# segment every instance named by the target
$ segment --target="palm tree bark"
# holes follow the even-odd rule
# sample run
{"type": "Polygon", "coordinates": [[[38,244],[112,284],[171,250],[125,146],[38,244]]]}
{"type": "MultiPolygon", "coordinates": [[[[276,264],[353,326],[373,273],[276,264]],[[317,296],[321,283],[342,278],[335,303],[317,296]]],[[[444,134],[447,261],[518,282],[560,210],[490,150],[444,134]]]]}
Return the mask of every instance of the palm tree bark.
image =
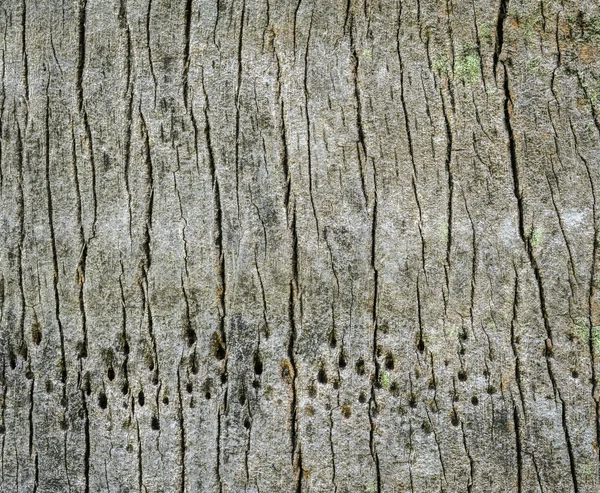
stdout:
{"type": "Polygon", "coordinates": [[[0,1],[0,489],[4,492],[403,492],[595,492],[600,490],[600,265],[600,9],[596,1],[444,0],[106,0],[0,1]]]}

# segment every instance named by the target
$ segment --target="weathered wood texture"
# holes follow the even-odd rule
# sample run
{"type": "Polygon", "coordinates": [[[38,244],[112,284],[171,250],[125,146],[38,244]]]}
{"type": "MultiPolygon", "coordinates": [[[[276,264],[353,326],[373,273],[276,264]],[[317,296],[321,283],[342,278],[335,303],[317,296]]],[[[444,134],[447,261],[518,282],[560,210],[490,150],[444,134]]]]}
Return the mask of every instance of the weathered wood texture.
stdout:
{"type": "Polygon", "coordinates": [[[600,78],[600,8],[596,0],[299,0],[0,0],[0,439],[2,492],[509,492],[600,492],[600,263],[600,78]]]}

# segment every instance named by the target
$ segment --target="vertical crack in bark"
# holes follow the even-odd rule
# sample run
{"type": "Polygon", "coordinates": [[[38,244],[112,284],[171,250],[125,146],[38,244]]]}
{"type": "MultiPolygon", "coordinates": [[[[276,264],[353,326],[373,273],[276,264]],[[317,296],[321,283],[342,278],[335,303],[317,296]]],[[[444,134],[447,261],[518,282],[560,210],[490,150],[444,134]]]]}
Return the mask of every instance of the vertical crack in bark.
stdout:
{"type": "Polygon", "coordinates": [[[538,263],[534,254],[530,236],[525,235],[524,203],[520,183],[515,139],[510,116],[512,105],[509,88],[508,72],[506,67],[503,63],[504,75],[504,121],[509,143],[509,150],[513,181],[513,190],[517,201],[519,233],[527,254],[537,285],[541,313],[546,333],[545,350],[545,355],[547,370],[556,400],[557,396],[561,404],[561,420],[568,454],[571,476],[575,493],[579,492],[575,464],[575,460],[566,419],[566,404],[558,388],[551,361],[553,343],[552,332],[546,305],[543,283],[538,263]]]}
{"type": "MultiPolygon", "coordinates": [[[[247,437],[245,449],[244,454],[244,464],[246,480],[246,489],[250,483],[249,464],[249,457],[251,449],[252,443],[252,414],[250,408],[250,401],[246,399],[246,405],[248,416],[244,421],[244,427],[247,431],[247,437]]],[[[246,395],[246,389],[243,389],[244,395],[246,395]]]]}
{"type": "Polygon", "coordinates": [[[34,422],[33,418],[34,410],[34,397],[35,377],[34,373],[29,369],[31,373],[31,383],[29,391],[29,399],[30,403],[28,415],[29,433],[28,449],[30,457],[33,455],[34,435],[34,422]]]}
{"type": "Polygon", "coordinates": [[[131,34],[127,19],[127,10],[126,8],[127,0],[120,0],[119,16],[120,28],[124,31],[125,43],[126,81],[125,92],[124,96],[127,101],[125,111],[125,132],[123,148],[124,150],[124,179],[127,196],[128,210],[128,223],[130,242],[132,241],[132,224],[131,193],[129,175],[131,156],[131,132],[132,120],[133,98],[133,85],[131,81],[131,34]]]}
{"type": "MultiPolygon", "coordinates": [[[[69,492],[71,489],[71,480],[69,474],[68,462],[67,455],[67,432],[65,431],[63,435],[63,465],[67,482],[68,490],[69,492]]],[[[64,414],[61,416],[61,420],[64,420],[64,414]]]]}
{"type": "Polygon", "coordinates": [[[240,118],[241,114],[240,109],[240,96],[242,76],[243,66],[242,62],[243,40],[243,36],[246,8],[246,2],[243,0],[238,41],[237,66],[237,82],[235,100],[235,155],[235,164],[236,170],[235,174],[236,192],[236,203],[238,219],[241,223],[240,212],[239,187],[240,159],[239,151],[240,139],[240,118]]]}
{"type": "Polygon", "coordinates": [[[446,285],[445,311],[447,307],[447,299],[449,295],[450,288],[449,283],[449,273],[451,257],[452,241],[453,204],[454,192],[454,180],[452,170],[452,153],[453,137],[450,123],[443,95],[440,89],[440,96],[445,125],[446,137],[446,145],[445,168],[448,182],[447,217],[447,231],[446,256],[444,269],[446,285]]]}
{"type": "Polygon", "coordinates": [[[28,105],[30,97],[29,78],[28,58],[26,40],[26,26],[27,12],[26,10],[27,4],[26,0],[22,0],[21,5],[21,45],[23,65],[23,79],[26,99],[28,105]]]}
{"type": "Polygon", "coordinates": [[[155,396],[156,415],[151,417],[151,428],[157,431],[156,445],[156,449],[159,453],[162,463],[164,460],[163,454],[160,449],[160,440],[162,431],[160,424],[160,394],[162,386],[162,381],[158,385],[155,396]]]}
{"type": "MultiPolygon", "coordinates": [[[[475,4],[475,0],[472,0],[473,18],[473,25],[475,33],[476,49],[479,60],[479,70],[481,78],[483,83],[486,100],[486,102],[488,98],[488,94],[485,75],[484,68],[484,59],[482,55],[481,44],[481,38],[479,30],[479,26],[477,16],[477,12],[475,4]]],[[[474,99],[474,92],[473,97],[474,99]]]]}
{"type": "Polygon", "coordinates": [[[84,293],[85,275],[87,258],[88,240],[86,240],[85,235],[82,218],[82,201],[78,167],[77,162],[76,143],[74,130],[71,126],[71,155],[73,166],[73,176],[75,184],[76,199],[77,209],[76,214],[77,220],[79,241],[81,245],[80,253],[76,270],[78,288],[78,303],[81,321],[83,341],[78,354],[79,358],[87,357],[87,321],[86,317],[84,293]]]}
{"type": "Polygon", "coordinates": [[[77,64],[76,87],[76,91],[77,105],[80,113],[83,109],[83,75],[85,66],[86,50],[86,32],[85,28],[86,20],[86,14],[87,0],[79,0],[78,5],[78,57],[77,64]]]}
{"type": "Polygon", "coordinates": [[[181,360],[177,370],[177,379],[178,407],[179,436],[180,442],[180,457],[181,467],[180,492],[185,493],[186,489],[185,487],[186,483],[186,469],[185,465],[186,461],[186,438],[184,421],[183,404],[180,377],[180,372],[181,360]]]}
{"type": "Polygon", "coordinates": [[[378,277],[379,273],[375,263],[376,259],[376,238],[377,216],[377,180],[374,163],[373,162],[374,182],[374,197],[372,217],[371,244],[371,266],[374,278],[373,282],[374,288],[372,311],[373,337],[372,344],[372,358],[374,366],[374,377],[371,382],[371,394],[369,402],[369,411],[370,433],[369,437],[370,451],[375,464],[376,476],[377,493],[381,492],[381,479],[379,459],[375,442],[375,431],[374,416],[378,410],[378,405],[376,399],[375,387],[380,385],[379,364],[377,356],[378,326],[377,314],[378,298],[378,277]]]}
{"type": "MultiPolygon", "coordinates": [[[[25,347],[25,337],[24,332],[26,305],[24,285],[23,262],[23,254],[25,238],[25,208],[24,177],[23,170],[25,163],[23,140],[20,125],[17,120],[17,139],[16,146],[18,166],[18,197],[17,214],[19,222],[19,242],[17,254],[17,276],[18,280],[20,301],[19,326],[19,343],[20,347],[25,347]]],[[[65,367],[64,352],[64,338],[61,337],[62,362],[62,366],[65,367]]]]}
{"type": "MultiPolygon", "coordinates": [[[[2,90],[0,93],[0,136],[4,135],[3,134],[4,110],[6,97],[6,88],[5,75],[6,69],[5,50],[1,50],[1,72],[2,90]]],[[[4,189],[3,158],[3,139],[0,137],[0,199],[3,195],[4,189]]],[[[6,46],[7,26],[7,21],[4,27],[4,46],[6,46]]]]}
{"type": "Polygon", "coordinates": [[[354,95],[356,103],[356,124],[358,139],[356,144],[362,191],[365,202],[365,207],[368,207],[368,197],[366,187],[365,169],[368,161],[368,157],[362,121],[362,104],[358,82],[358,73],[360,61],[356,50],[353,33],[354,21],[354,17],[351,15],[349,33],[350,43],[350,47],[352,54],[353,65],[352,70],[354,91],[354,95]]]}
{"type": "Polygon", "coordinates": [[[184,105],[187,111],[188,109],[188,78],[190,59],[190,37],[191,23],[192,11],[191,13],[192,0],[186,0],[184,13],[185,21],[184,35],[185,37],[183,59],[183,72],[182,76],[183,80],[183,95],[184,105]]]}
{"type": "Polygon", "coordinates": [[[509,4],[510,0],[499,0],[499,6],[497,18],[496,23],[496,28],[495,45],[493,57],[493,69],[494,77],[496,80],[497,71],[497,67],[499,62],[499,58],[502,50],[504,38],[504,25],[508,12],[509,4]]]}
{"type": "Polygon", "coordinates": [[[275,52],[275,57],[277,65],[277,77],[276,96],[280,106],[280,129],[281,151],[281,163],[284,176],[285,189],[284,190],[284,202],[287,219],[289,212],[291,185],[291,178],[289,168],[289,161],[287,139],[287,133],[285,119],[285,110],[282,89],[283,83],[279,56],[275,52]]]}
{"type": "Polygon", "coordinates": [[[4,459],[5,446],[6,438],[6,422],[5,418],[6,410],[6,406],[8,387],[6,383],[6,364],[5,357],[3,354],[2,363],[2,373],[0,381],[3,387],[2,395],[2,399],[0,402],[0,425],[3,432],[1,435],[0,456],[0,477],[2,481],[2,484],[5,484],[4,459]]]}
{"type": "Polygon", "coordinates": [[[555,41],[557,53],[556,54],[556,65],[552,72],[550,84],[550,88],[557,106],[557,110],[560,114],[560,105],[558,97],[555,88],[556,74],[560,67],[562,62],[562,56],[561,52],[559,36],[560,24],[560,17],[561,11],[559,10],[556,15],[555,36],[555,41]]]}
{"type": "Polygon", "coordinates": [[[291,368],[291,390],[292,394],[291,403],[291,425],[290,427],[292,451],[291,456],[292,465],[294,469],[296,478],[296,492],[301,493],[302,476],[303,472],[302,467],[302,459],[300,447],[297,440],[298,427],[297,404],[297,367],[295,359],[295,345],[297,334],[295,319],[295,313],[296,297],[299,290],[298,265],[298,239],[296,225],[296,205],[294,200],[292,212],[292,218],[290,227],[292,244],[292,256],[291,260],[292,276],[289,286],[288,313],[290,330],[287,353],[291,368]]]}
{"type": "Polygon", "coordinates": [[[33,493],[37,493],[39,484],[39,467],[38,454],[36,450],[34,457],[34,476],[33,493]]]}
{"type": "Polygon", "coordinates": [[[417,320],[419,328],[419,339],[418,343],[417,348],[422,354],[425,348],[423,333],[422,308],[420,288],[420,277],[417,273],[417,279],[415,284],[416,288],[417,313],[417,320]]]}
{"type": "Polygon", "coordinates": [[[510,328],[511,338],[511,345],[515,362],[515,376],[520,398],[520,402],[524,417],[526,417],[526,410],[521,377],[520,359],[517,348],[517,339],[515,333],[516,325],[518,320],[519,304],[519,295],[518,297],[519,281],[518,272],[515,266],[513,266],[515,273],[513,304],[513,310],[510,328]]]}
{"type": "Polygon", "coordinates": [[[215,472],[217,480],[219,493],[222,493],[223,487],[220,468],[221,464],[220,460],[221,450],[221,423],[222,415],[220,405],[217,414],[217,426],[216,449],[216,459],[215,472]]]}
{"type": "Polygon", "coordinates": [[[97,213],[97,198],[96,177],[96,173],[94,156],[92,135],[85,107],[82,111],[82,115],[88,148],[90,158],[91,174],[91,181],[93,217],[91,237],[88,240],[94,237],[96,233],[97,213]]]}
{"type": "MultiPolygon", "coordinates": [[[[0,324],[1,324],[4,318],[5,298],[5,278],[3,273],[0,273],[0,324]]],[[[5,341],[2,341],[3,344],[5,344],[5,341]]],[[[4,339],[4,337],[1,338],[4,339]]]]}
{"type": "Polygon", "coordinates": [[[471,226],[472,238],[471,246],[472,250],[471,267],[470,305],[469,308],[471,327],[472,334],[474,334],[474,320],[475,312],[474,314],[475,298],[476,283],[477,261],[478,261],[477,254],[477,246],[475,225],[470,212],[464,191],[462,190],[463,201],[465,206],[465,210],[471,226]]]}
{"type": "Polygon", "coordinates": [[[90,426],[86,395],[84,389],[80,387],[80,391],[82,402],[84,424],[84,430],[85,444],[83,460],[84,470],[84,493],[89,493],[90,489],[90,452],[91,448],[90,433],[90,426]]]}
{"type": "Polygon", "coordinates": [[[419,222],[418,224],[421,243],[421,253],[422,269],[427,279],[427,274],[425,268],[425,242],[423,234],[423,225],[422,210],[418,194],[417,183],[418,176],[414,153],[413,145],[407,108],[405,97],[404,68],[400,47],[400,34],[402,11],[402,2],[400,2],[398,15],[396,37],[396,51],[399,64],[400,78],[400,92],[401,104],[403,112],[404,124],[412,167],[412,174],[411,181],[413,192],[419,215],[419,222]]]}
{"type": "Polygon", "coordinates": [[[466,454],[469,461],[469,477],[467,483],[467,489],[468,493],[471,493],[472,489],[473,489],[474,475],[475,470],[474,469],[475,465],[468,446],[467,443],[464,423],[461,419],[460,425],[461,424],[462,435],[463,441],[463,446],[466,454]]]}
{"type": "Polygon", "coordinates": [[[196,166],[196,169],[199,175],[200,173],[199,153],[198,144],[198,127],[196,119],[193,111],[192,106],[190,106],[189,113],[190,118],[194,134],[194,146],[196,166]]]}
{"type": "MultiPolygon", "coordinates": [[[[413,434],[412,420],[409,423],[409,444],[408,451],[409,449],[408,457],[409,455],[408,462],[409,475],[410,487],[410,491],[413,492],[415,491],[412,470],[412,458],[411,458],[413,451],[413,442],[412,438],[413,434]]],[[[412,387],[412,381],[411,383],[411,389],[412,387]]]]}
{"type": "MultiPolygon", "coordinates": [[[[213,198],[214,220],[213,224],[214,244],[216,252],[217,262],[217,271],[218,277],[217,296],[219,307],[219,317],[220,315],[219,330],[220,342],[223,346],[223,350],[226,356],[227,346],[225,327],[226,313],[226,282],[223,241],[222,207],[221,203],[220,194],[219,183],[216,171],[216,166],[211,137],[211,130],[209,114],[210,109],[208,95],[204,83],[204,78],[202,72],[202,87],[205,101],[204,110],[205,124],[204,131],[208,155],[209,168],[213,190],[213,198]]],[[[227,363],[227,358],[225,355],[225,370],[227,363]]]]}
{"type": "MultiPolygon", "coordinates": [[[[324,231],[324,236],[325,242],[329,255],[330,262],[332,273],[334,277],[336,284],[336,297],[339,297],[340,293],[340,285],[339,276],[335,264],[332,250],[328,235],[329,230],[325,226],[324,231]]],[[[332,317],[334,308],[332,302],[332,317]]],[[[371,235],[374,237],[374,234],[371,235]]],[[[335,327],[335,322],[334,325],[335,327]]]]}
{"type": "Polygon", "coordinates": [[[318,240],[320,236],[320,228],[313,195],[312,168],[311,137],[311,124],[309,108],[308,73],[308,61],[309,47],[311,38],[314,9],[311,13],[309,24],[305,51],[304,56],[304,66],[303,85],[305,109],[305,116],[307,135],[307,155],[308,167],[309,189],[309,195],[313,214],[315,221],[318,240]]]}
{"type": "MultiPolygon", "coordinates": [[[[451,69],[452,73],[456,73],[455,61],[456,63],[455,42],[454,44],[455,39],[452,27],[451,16],[454,14],[453,9],[452,0],[445,0],[446,22],[446,31],[448,36],[448,40],[450,48],[451,60],[451,69]]],[[[452,81],[450,77],[448,80],[448,90],[450,98],[451,106],[454,112],[455,107],[454,90],[453,92],[452,81]]]]}
{"type": "MultiPolygon", "coordinates": [[[[137,452],[138,481],[138,488],[140,493],[144,490],[147,492],[147,488],[143,484],[143,459],[141,438],[140,435],[139,422],[136,416],[136,433],[138,449],[137,452]]],[[[132,397],[132,406],[135,406],[134,402],[135,402],[133,395],[132,397]]]]}
{"type": "Polygon", "coordinates": [[[145,25],[146,39],[146,43],[148,55],[148,60],[150,73],[153,81],[154,89],[154,105],[156,108],[157,90],[157,81],[154,69],[151,44],[150,27],[152,4],[152,0],[148,0],[148,7],[146,13],[145,25]]]}
{"type": "Polygon", "coordinates": [[[49,119],[50,107],[48,88],[48,84],[46,87],[44,131],[45,147],[45,184],[48,208],[48,219],[50,234],[52,257],[52,264],[53,268],[52,279],[53,291],[55,307],[55,317],[58,328],[60,341],[61,359],[61,379],[63,383],[66,383],[67,376],[66,371],[66,361],[64,343],[64,332],[60,312],[60,299],[58,287],[59,283],[59,274],[58,257],[54,224],[54,217],[52,197],[50,182],[50,123],[49,119]]]}
{"type": "Polygon", "coordinates": [[[188,224],[187,220],[184,215],[183,211],[183,207],[181,199],[181,195],[178,188],[177,181],[177,173],[180,169],[179,150],[180,149],[176,148],[176,153],[178,166],[177,170],[173,172],[173,179],[175,192],[177,196],[178,204],[179,208],[180,218],[183,224],[182,229],[182,237],[184,260],[184,268],[187,280],[189,279],[188,256],[188,249],[187,232],[188,224]]]}
{"type": "Polygon", "coordinates": [[[566,442],[571,474],[574,489],[575,493],[578,493],[578,482],[576,473],[575,460],[570,435],[567,424],[566,419],[566,404],[559,392],[558,395],[561,402],[562,420],[562,425],[565,437],[566,442]]]}
{"type": "Polygon", "coordinates": [[[522,450],[521,433],[521,428],[519,414],[516,406],[513,406],[513,415],[515,431],[517,470],[517,489],[518,493],[522,493],[523,466],[522,450]]]}
{"type": "Polygon", "coordinates": [[[120,259],[120,265],[121,271],[119,277],[119,285],[121,308],[121,349],[124,354],[124,359],[122,367],[124,380],[124,383],[121,390],[124,395],[128,394],[129,390],[128,371],[128,364],[130,348],[129,347],[129,341],[126,326],[127,328],[127,311],[124,291],[123,280],[125,273],[122,259],[120,259]]]}
{"type": "Polygon", "coordinates": [[[329,439],[330,449],[332,460],[331,458],[332,464],[332,483],[334,486],[334,493],[337,493],[338,487],[336,481],[336,462],[334,446],[333,439],[333,407],[329,412],[329,439]]]}
{"type": "Polygon", "coordinates": [[[152,240],[154,193],[154,172],[151,154],[151,149],[148,129],[140,106],[139,111],[142,137],[144,144],[144,158],[146,166],[146,178],[147,182],[146,189],[147,201],[145,209],[145,218],[142,248],[144,257],[141,268],[142,274],[139,285],[142,296],[144,308],[147,316],[147,327],[152,347],[153,357],[153,362],[151,370],[154,370],[153,382],[157,384],[159,376],[159,361],[156,340],[153,328],[153,317],[152,313],[148,278],[152,260],[151,244],[152,240]]]}
{"type": "Polygon", "coordinates": [[[293,37],[293,45],[294,61],[296,61],[296,57],[297,37],[297,22],[298,14],[302,1],[303,0],[298,0],[298,1],[295,7],[294,12],[292,29],[293,37]]]}
{"type": "Polygon", "coordinates": [[[374,199],[372,213],[371,238],[371,268],[373,272],[373,293],[372,316],[372,321],[374,329],[373,336],[373,359],[375,367],[375,372],[376,382],[378,382],[379,374],[379,365],[377,357],[377,334],[378,324],[377,311],[378,305],[379,273],[376,265],[377,245],[376,241],[377,225],[377,184],[376,175],[374,172],[374,199]]]}
{"type": "Polygon", "coordinates": [[[97,212],[96,175],[94,161],[92,135],[88,120],[87,113],[84,106],[83,95],[83,77],[85,65],[86,51],[86,20],[87,0],[79,0],[78,11],[78,54],[76,84],[76,95],[78,110],[82,118],[90,155],[92,189],[93,203],[93,214],[92,237],[95,236],[97,212]]]}

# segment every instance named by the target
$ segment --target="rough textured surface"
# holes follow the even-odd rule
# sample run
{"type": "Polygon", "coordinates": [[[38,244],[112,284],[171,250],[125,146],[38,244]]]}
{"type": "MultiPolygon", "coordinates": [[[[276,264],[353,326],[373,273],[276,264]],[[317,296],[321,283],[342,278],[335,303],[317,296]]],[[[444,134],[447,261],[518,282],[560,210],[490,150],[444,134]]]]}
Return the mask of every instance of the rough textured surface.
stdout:
{"type": "Polygon", "coordinates": [[[600,490],[600,367],[600,203],[600,9],[596,1],[553,0],[299,0],[0,0],[0,439],[2,492],[466,492],[596,492],[600,490]]]}

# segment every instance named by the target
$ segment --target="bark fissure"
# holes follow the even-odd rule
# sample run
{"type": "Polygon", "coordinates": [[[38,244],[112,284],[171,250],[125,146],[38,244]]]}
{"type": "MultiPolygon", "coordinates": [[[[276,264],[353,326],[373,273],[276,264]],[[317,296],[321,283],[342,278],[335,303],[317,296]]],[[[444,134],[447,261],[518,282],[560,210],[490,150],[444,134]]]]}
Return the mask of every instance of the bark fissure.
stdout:
{"type": "Polygon", "coordinates": [[[290,330],[287,348],[287,355],[289,360],[291,373],[290,383],[291,391],[291,401],[290,405],[291,411],[290,437],[291,441],[291,460],[294,470],[296,478],[296,492],[301,493],[302,477],[303,476],[301,448],[298,442],[298,430],[299,426],[298,419],[297,403],[298,399],[297,368],[295,356],[295,346],[297,335],[296,320],[295,322],[296,299],[299,290],[298,265],[298,239],[296,225],[296,207],[294,202],[290,228],[292,248],[292,256],[291,260],[292,276],[289,285],[288,312],[288,317],[290,330]]]}

